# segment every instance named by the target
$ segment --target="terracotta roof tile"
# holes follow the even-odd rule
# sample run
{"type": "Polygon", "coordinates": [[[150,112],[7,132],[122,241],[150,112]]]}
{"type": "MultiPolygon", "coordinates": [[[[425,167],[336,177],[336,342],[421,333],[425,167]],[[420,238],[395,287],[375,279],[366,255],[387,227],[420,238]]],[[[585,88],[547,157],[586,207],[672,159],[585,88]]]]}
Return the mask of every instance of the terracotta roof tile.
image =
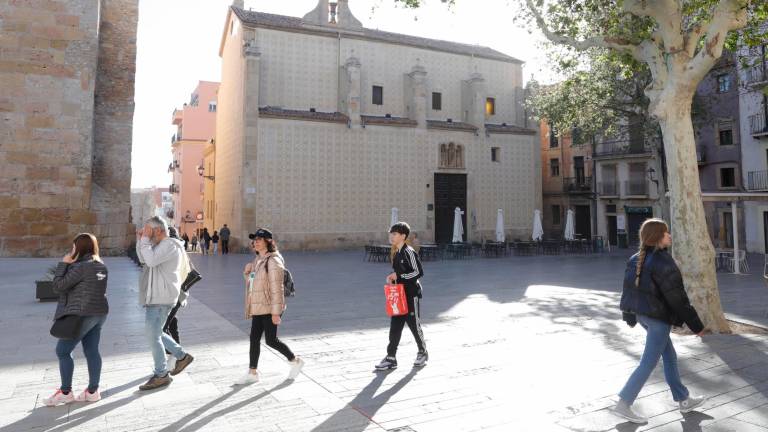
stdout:
{"type": "Polygon", "coordinates": [[[320,112],[305,110],[292,110],[268,106],[259,108],[259,116],[266,118],[281,118],[301,120],[316,121],[343,123],[347,123],[349,119],[346,115],[338,112],[320,112]]]}
{"type": "Polygon", "coordinates": [[[486,132],[490,133],[511,134],[536,135],[536,130],[512,125],[500,124],[485,124],[486,132]]]}
{"type": "Polygon", "coordinates": [[[363,125],[383,125],[390,126],[413,127],[417,126],[417,122],[411,119],[402,117],[393,117],[377,116],[361,115],[361,120],[363,125]]]}
{"type": "Polygon", "coordinates": [[[432,120],[428,120],[427,123],[428,128],[433,129],[438,129],[451,130],[462,131],[475,132],[479,129],[477,127],[468,123],[452,121],[451,122],[445,121],[432,120]]]}

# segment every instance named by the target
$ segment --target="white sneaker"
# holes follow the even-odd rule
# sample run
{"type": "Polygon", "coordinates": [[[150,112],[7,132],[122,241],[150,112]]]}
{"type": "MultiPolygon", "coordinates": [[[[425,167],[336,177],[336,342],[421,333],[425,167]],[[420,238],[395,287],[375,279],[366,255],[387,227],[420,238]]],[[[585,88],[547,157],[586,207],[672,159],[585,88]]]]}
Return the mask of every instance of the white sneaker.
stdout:
{"type": "Polygon", "coordinates": [[[246,385],[258,382],[259,380],[259,374],[257,371],[254,375],[254,373],[249,372],[244,375],[235,382],[236,385],[246,385]]]}
{"type": "Polygon", "coordinates": [[[706,396],[689,396],[686,400],[679,402],[680,411],[683,413],[687,413],[692,411],[704,404],[707,400],[706,396]]]}
{"type": "Polygon", "coordinates": [[[297,356],[294,360],[290,362],[291,368],[288,375],[288,379],[294,380],[298,376],[304,365],[303,359],[297,356]]]}
{"type": "Polygon", "coordinates": [[[59,388],[52,396],[47,398],[43,399],[43,403],[47,406],[52,407],[62,404],[66,404],[74,402],[75,398],[72,391],[65,395],[59,388]]]}
{"type": "Polygon", "coordinates": [[[75,401],[80,402],[96,402],[102,399],[101,398],[100,391],[97,389],[95,393],[90,393],[86,387],[80,394],[75,397],[75,401]]]}
{"type": "Polygon", "coordinates": [[[612,408],[612,412],[617,415],[627,420],[632,423],[639,424],[644,424],[648,422],[647,418],[633,411],[630,405],[628,405],[624,400],[619,400],[616,405],[612,408]]]}

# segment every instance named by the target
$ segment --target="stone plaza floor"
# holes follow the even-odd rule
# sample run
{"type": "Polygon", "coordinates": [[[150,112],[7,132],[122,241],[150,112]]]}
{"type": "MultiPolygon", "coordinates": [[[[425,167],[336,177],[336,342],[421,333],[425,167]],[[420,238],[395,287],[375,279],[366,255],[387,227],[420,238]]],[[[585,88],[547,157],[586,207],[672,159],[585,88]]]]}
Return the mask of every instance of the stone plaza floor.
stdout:
{"type": "MultiPolygon", "coordinates": [[[[143,313],[137,302],[138,268],[126,258],[108,258],[110,313],[101,339],[103,400],[94,404],[76,403],[51,409],[41,403],[60,384],[53,339],[48,332],[55,304],[35,302],[33,282],[55,259],[1,259],[0,268],[0,432],[41,431],[400,431],[505,431],[522,432],[575,431],[768,431],[768,337],[752,335],[673,336],[684,381],[693,392],[711,396],[701,411],[682,415],[675,407],[659,366],[636,403],[651,421],[642,426],[627,424],[607,410],[639,359],[645,337],[642,328],[629,329],[622,321],[617,306],[627,251],[588,256],[511,257],[425,263],[423,320],[431,360],[422,370],[409,367],[417,351],[407,327],[398,354],[401,368],[387,373],[375,373],[372,366],[384,356],[389,326],[383,303],[383,281],[390,268],[385,264],[364,262],[361,252],[285,253],[296,283],[297,297],[291,299],[279,335],[307,364],[296,381],[285,381],[288,366],[276,351],[263,347],[261,364],[262,382],[241,388],[232,384],[248,368],[249,322],[243,319],[243,285],[240,273],[248,255],[193,256],[204,280],[193,288],[190,303],[179,315],[182,344],[196,359],[167,389],[141,394],[136,388],[150,376],[152,363],[143,335],[143,313]]],[[[718,274],[724,306],[730,317],[765,325],[768,308],[768,289],[762,278],[762,258],[754,256],[751,275],[718,274]]],[[[75,392],[88,383],[85,362],[79,347],[75,352],[75,392]]]]}

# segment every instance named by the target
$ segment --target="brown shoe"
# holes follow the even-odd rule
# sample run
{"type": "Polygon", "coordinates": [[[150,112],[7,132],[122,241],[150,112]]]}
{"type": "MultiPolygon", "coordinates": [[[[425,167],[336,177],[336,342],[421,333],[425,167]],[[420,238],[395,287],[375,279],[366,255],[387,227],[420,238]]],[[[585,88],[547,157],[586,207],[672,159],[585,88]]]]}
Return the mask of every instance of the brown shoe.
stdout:
{"type": "Polygon", "coordinates": [[[182,372],[195,358],[189,354],[187,354],[182,358],[177,360],[174,369],[170,373],[170,375],[174,376],[182,372]]]}
{"type": "Polygon", "coordinates": [[[144,384],[139,387],[139,390],[142,391],[152,390],[168,386],[172,382],[172,378],[167,374],[163,377],[153,376],[144,384]]]}

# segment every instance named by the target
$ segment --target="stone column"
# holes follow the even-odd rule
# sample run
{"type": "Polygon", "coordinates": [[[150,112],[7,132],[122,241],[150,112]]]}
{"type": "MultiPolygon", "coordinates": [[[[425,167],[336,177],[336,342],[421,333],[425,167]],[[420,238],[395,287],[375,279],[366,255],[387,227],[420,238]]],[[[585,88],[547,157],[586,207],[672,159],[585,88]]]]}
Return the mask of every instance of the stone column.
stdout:
{"type": "Polygon", "coordinates": [[[410,96],[411,100],[410,104],[409,117],[418,123],[417,128],[426,129],[427,103],[427,98],[426,77],[427,73],[424,67],[417,62],[408,75],[410,79],[411,94],[410,96]]]}
{"type": "Polygon", "coordinates": [[[480,129],[484,129],[485,119],[485,102],[486,92],[485,81],[482,75],[477,72],[473,72],[468,80],[463,81],[462,86],[462,109],[464,116],[464,120],[480,129]]]}
{"type": "Polygon", "coordinates": [[[352,127],[359,127],[361,123],[360,115],[361,111],[361,64],[358,58],[353,55],[346,62],[344,66],[346,82],[344,86],[346,91],[343,96],[344,106],[344,112],[349,118],[352,127]]]}

